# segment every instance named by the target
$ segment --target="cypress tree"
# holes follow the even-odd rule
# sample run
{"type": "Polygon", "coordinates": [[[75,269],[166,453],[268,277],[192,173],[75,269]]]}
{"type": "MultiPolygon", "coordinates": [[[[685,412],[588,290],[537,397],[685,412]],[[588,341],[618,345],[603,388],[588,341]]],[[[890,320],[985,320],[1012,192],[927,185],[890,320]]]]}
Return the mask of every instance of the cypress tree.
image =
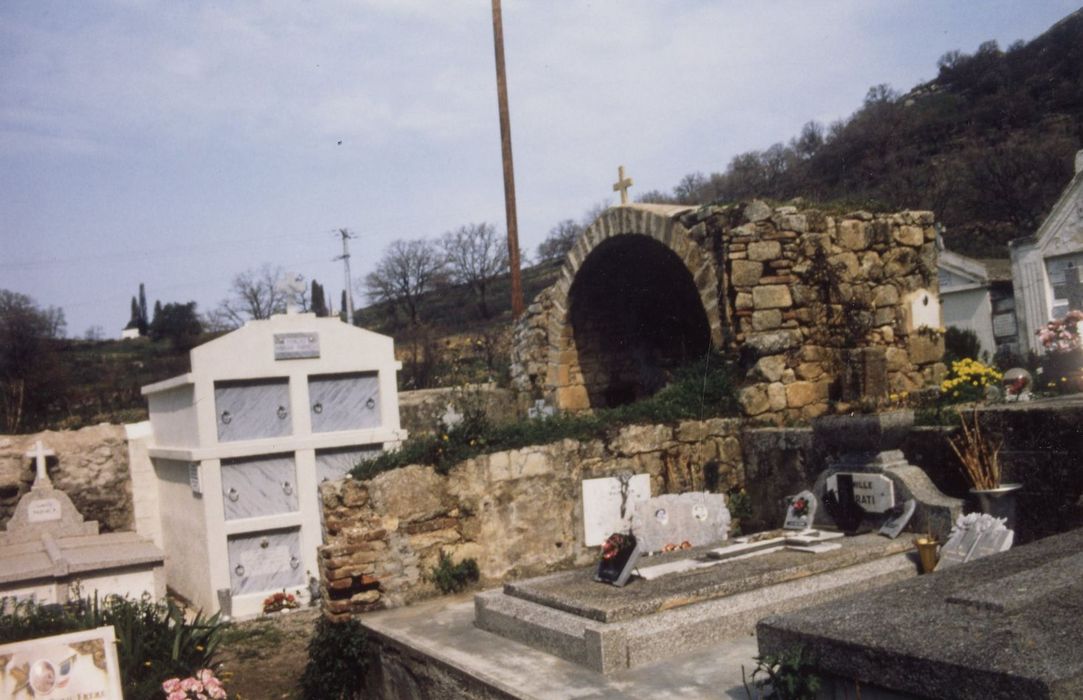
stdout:
{"type": "Polygon", "coordinates": [[[146,297],[145,292],[144,283],[140,283],[139,288],[139,296],[138,309],[139,313],[138,320],[138,324],[140,335],[146,335],[149,327],[146,297]]]}

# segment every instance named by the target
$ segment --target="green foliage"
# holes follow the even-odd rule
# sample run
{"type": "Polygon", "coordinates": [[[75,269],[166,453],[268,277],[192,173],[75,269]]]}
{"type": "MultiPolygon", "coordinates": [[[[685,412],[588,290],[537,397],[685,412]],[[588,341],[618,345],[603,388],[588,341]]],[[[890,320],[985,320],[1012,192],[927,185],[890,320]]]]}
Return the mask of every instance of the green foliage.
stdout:
{"type": "MultiPolygon", "coordinates": [[[[756,693],[755,698],[765,700],[816,700],[821,684],[814,659],[799,647],[776,655],[764,655],[756,657],[757,665],[751,676],[756,693]]],[[[751,700],[754,696],[745,681],[746,692],[751,700]]],[[[742,677],[744,680],[744,670],[742,666],[742,677]]]]}
{"type": "Polygon", "coordinates": [[[977,334],[973,330],[948,327],[945,333],[945,350],[943,362],[947,365],[965,358],[978,358],[983,356],[977,334]]]}
{"type": "Polygon", "coordinates": [[[429,575],[430,579],[442,593],[447,594],[460,592],[466,589],[469,584],[478,581],[480,574],[478,566],[475,560],[471,558],[464,559],[457,564],[453,564],[451,558],[445,553],[441,552],[437,566],[432,569],[429,575]]]}
{"type": "Polygon", "coordinates": [[[185,677],[202,668],[213,669],[223,627],[216,615],[208,617],[200,613],[186,622],[184,612],[170,601],[158,604],[145,598],[137,601],[110,595],[106,600],[84,599],[68,606],[40,605],[30,601],[15,602],[8,599],[0,600],[0,644],[106,626],[114,627],[124,696],[127,700],[161,699],[161,682],[172,677],[185,677]]]}
{"type": "Polygon", "coordinates": [[[196,302],[192,301],[184,304],[178,303],[169,303],[160,308],[156,308],[153,321],[150,326],[149,335],[154,341],[168,340],[177,351],[186,351],[198,343],[202,328],[196,309],[196,302]]]}
{"type": "Polygon", "coordinates": [[[300,679],[301,697],[305,700],[353,700],[362,696],[362,688],[370,663],[367,635],[360,623],[352,619],[341,622],[333,622],[321,616],[316,625],[314,634],[308,645],[308,661],[300,679]]]}
{"type": "Polygon", "coordinates": [[[0,433],[32,432],[43,427],[54,402],[60,400],[65,392],[65,366],[58,361],[57,350],[60,345],[64,327],[63,311],[55,307],[42,309],[28,296],[0,288],[0,433]]]}
{"type": "Polygon", "coordinates": [[[384,453],[358,464],[351,473],[355,479],[367,479],[381,472],[412,464],[434,465],[439,473],[445,473],[457,463],[477,455],[554,442],[564,439],[587,440],[603,436],[607,431],[632,423],[664,423],[734,414],[737,409],[732,366],[713,353],[676,371],[672,383],[647,399],[615,408],[601,409],[592,414],[562,414],[540,419],[523,420],[499,425],[490,424],[483,411],[465,412],[463,421],[434,435],[423,435],[408,439],[397,451],[384,453]]]}

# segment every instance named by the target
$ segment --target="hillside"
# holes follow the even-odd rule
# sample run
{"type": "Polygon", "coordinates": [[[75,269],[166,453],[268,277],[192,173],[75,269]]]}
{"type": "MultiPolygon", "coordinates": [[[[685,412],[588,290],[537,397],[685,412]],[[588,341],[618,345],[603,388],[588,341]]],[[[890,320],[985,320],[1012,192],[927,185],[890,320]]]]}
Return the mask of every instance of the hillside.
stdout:
{"type": "Polygon", "coordinates": [[[1017,42],[1004,51],[994,42],[983,43],[972,55],[950,50],[940,59],[938,78],[900,95],[884,84],[871,88],[863,106],[848,118],[827,127],[811,122],[786,145],[778,143],[768,149],[737,155],[723,173],[687,175],[670,194],[654,192],[643,195],[644,201],[731,202],[758,196],[783,200],[797,197],[875,210],[931,209],[945,226],[948,248],[978,257],[1006,257],[1006,241],[1033,232],[1072,175],[1073,153],[1083,146],[1083,9],[1072,14],[1029,43],[1017,42]]]}

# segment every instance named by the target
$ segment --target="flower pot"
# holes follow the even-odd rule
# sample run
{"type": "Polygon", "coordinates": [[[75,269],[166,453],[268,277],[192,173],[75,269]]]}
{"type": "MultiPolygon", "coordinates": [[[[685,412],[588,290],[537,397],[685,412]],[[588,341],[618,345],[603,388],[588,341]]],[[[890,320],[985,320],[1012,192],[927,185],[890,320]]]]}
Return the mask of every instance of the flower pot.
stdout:
{"type": "Polygon", "coordinates": [[[939,543],[934,539],[926,537],[919,537],[913,540],[918,550],[921,567],[921,573],[930,573],[935,570],[938,560],[939,543]]]}
{"type": "Polygon", "coordinates": [[[970,491],[977,499],[980,511],[998,518],[1004,518],[1009,529],[1015,530],[1016,520],[1016,501],[1018,492],[1023,486],[1019,483],[1008,483],[994,489],[983,489],[971,488],[970,491]]]}

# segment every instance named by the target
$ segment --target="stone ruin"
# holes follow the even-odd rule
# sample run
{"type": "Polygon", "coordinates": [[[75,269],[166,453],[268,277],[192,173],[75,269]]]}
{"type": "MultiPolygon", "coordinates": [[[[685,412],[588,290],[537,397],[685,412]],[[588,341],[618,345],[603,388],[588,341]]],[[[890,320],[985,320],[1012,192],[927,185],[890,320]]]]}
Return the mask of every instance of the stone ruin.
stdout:
{"type": "Polygon", "coordinates": [[[512,354],[513,383],[533,400],[543,399],[559,409],[577,411],[623,404],[648,396],[666,384],[672,369],[705,354],[712,346],[742,361],[751,382],[740,391],[743,415],[777,422],[812,418],[827,412],[829,403],[885,398],[890,393],[912,392],[939,380],[943,373],[934,218],[932,212],[912,211],[875,215],[860,211],[841,216],[799,206],[770,207],[759,200],[743,206],[624,205],[608,209],[581,235],[567,256],[559,280],[536,298],[517,325],[512,354]]]}

